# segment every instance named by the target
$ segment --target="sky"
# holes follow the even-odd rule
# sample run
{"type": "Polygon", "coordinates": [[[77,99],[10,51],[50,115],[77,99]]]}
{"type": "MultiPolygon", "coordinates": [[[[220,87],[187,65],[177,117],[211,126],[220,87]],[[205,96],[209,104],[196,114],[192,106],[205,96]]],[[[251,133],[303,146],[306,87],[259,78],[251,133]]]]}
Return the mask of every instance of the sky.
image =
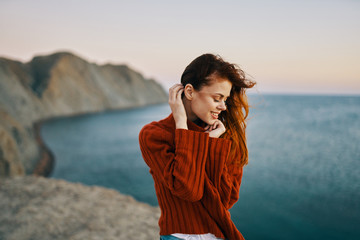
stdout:
{"type": "Polygon", "coordinates": [[[0,0],[0,56],[26,62],[38,55],[45,55],[60,51],[69,51],[91,62],[98,63],[126,64],[146,77],[155,79],[163,85],[165,89],[180,81],[181,74],[187,65],[195,58],[204,53],[220,54],[226,61],[237,64],[257,85],[252,91],[264,93],[311,94],[360,94],[360,0],[246,0],[168,1],[62,0],[0,0]]]}

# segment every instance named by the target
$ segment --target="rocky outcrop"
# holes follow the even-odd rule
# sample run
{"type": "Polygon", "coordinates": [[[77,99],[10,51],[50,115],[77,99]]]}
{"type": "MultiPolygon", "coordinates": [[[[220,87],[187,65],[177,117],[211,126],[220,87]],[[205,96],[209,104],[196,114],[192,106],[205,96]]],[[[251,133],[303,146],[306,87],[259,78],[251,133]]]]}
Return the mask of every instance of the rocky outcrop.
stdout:
{"type": "Polygon", "coordinates": [[[41,120],[48,119],[53,117],[136,107],[151,104],[166,102],[167,96],[162,87],[153,80],[146,79],[139,73],[132,70],[124,65],[98,65],[87,61],[70,53],[62,52],[46,56],[39,56],[26,63],[0,58],[0,176],[6,176],[23,175],[35,173],[43,175],[51,171],[51,155],[46,149],[34,129],[34,124],[41,120]]]}
{"type": "Polygon", "coordinates": [[[146,204],[138,202],[131,197],[123,195],[114,190],[68,182],[62,180],[48,179],[32,176],[20,177],[0,178],[0,239],[15,240],[40,239],[65,239],[69,240],[84,239],[110,239],[150,239],[148,240],[159,239],[159,229],[157,222],[160,215],[160,207],[152,207],[146,204]]]}

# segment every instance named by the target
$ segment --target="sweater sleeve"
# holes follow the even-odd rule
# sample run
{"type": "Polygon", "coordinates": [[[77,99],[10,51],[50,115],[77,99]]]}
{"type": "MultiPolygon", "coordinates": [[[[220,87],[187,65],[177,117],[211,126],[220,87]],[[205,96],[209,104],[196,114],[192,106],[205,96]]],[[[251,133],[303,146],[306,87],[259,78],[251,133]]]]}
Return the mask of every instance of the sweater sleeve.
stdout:
{"type": "MultiPolygon", "coordinates": [[[[240,188],[243,172],[243,168],[233,163],[233,159],[228,159],[231,145],[231,141],[227,139],[217,138],[210,138],[209,143],[209,153],[208,160],[206,163],[206,172],[213,185],[220,196],[223,204],[226,209],[229,209],[238,201],[240,188]]],[[[235,157],[239,157],[240,153],[235,154],[235,157]]]]}
{"type": "Polygon", "coordinates": [[[209,137],[208,133],[194,131],[182,129],[175,129],[175,136],[157,126],[147,125],[140,131],[139,138],[140,146],[144,160],[149,167],[153,175],[161,181],[175,196],[192,202],[200,200],[203,197],[205,173],[205,165],[207,157],[209,137]]]}

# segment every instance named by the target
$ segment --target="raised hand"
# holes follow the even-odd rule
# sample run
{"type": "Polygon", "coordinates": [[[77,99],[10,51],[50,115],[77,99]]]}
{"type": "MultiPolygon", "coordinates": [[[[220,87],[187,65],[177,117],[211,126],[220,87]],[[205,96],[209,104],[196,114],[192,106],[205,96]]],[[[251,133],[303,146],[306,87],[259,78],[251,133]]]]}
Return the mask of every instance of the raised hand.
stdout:
{"type": "Polygon", "coordinates": [[[182,84],[174,84],[169,90],[169,100],[168,102],[170,106],[176,125],[176,128],[187,129],[188,129],[187,124],[187,117],[184,105],[182,101],[182,94],[184,90],[184,88],[182,84]]]}
{"type": "Polygon", "coordinates": [[[216,122],[212,125],[208,125],[203,129],[207,130],[204,132],[208,132],[210,137],[217,138],[221,136],[226,130],[226,129],[224,125],[220,120],[216,120],[216,122]]]}

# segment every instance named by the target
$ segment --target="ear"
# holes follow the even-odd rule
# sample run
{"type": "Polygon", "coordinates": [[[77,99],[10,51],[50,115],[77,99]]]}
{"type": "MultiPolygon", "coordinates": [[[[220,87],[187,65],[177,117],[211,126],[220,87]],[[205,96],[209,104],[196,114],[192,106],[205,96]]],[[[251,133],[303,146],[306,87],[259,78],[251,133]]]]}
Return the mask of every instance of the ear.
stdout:
{"type": "Polygon", "coordinates": [[[186,84],[186,85],[184,89],[184,93],[185,97],[189,100],[192,100],[193,99],[194,89],[192,85],[190,84],[186,84]]]}

